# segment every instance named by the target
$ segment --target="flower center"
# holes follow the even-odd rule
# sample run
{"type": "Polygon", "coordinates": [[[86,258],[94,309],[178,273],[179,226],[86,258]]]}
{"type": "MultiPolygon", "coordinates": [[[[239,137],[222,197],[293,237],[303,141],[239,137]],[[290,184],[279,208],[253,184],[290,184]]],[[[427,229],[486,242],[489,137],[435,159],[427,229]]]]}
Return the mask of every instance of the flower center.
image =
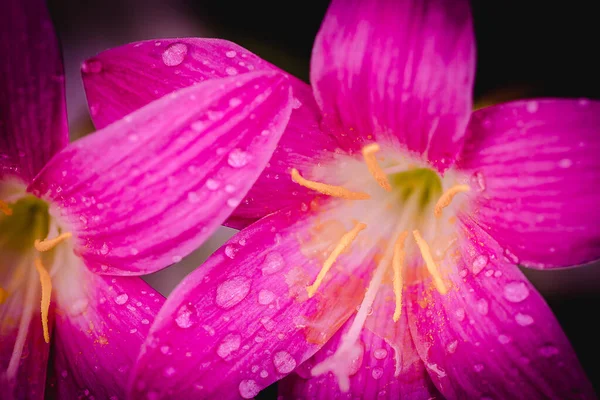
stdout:
{"type": "Polygon", "coordinates": [[[28,289],[33,286],[30,270],[22,271],[21,264],[29,264],[37,273],[41,287],[41,297],[40,308],[44,339],[48,344],[50,340],[48,318],[52,292],[52,282],[51,277],[56,271],[48,270],[47,265],[53,265],[55,256],[54,251],[57,246],[72,236],[71,232],[63,232],[49,213],[49,208],[46,202],[34,196],[25,194],[21,192],[13,192],[6,200],[0,200],[0,250],[6,259],[7,264],[3,266],[3,281],[8,287],[0,287],[0,305],[10,300],[12,294],[23,289],[27,294],[23,305],[26,309],[22,313],[11,364],[15,358],[18,362],[22,348],[21,342],[26,337],[29,324],[33,315],[33,310],[28,303],[33,302],[37,292],[28,289]],[[51,240],[48,236],[55,236],[51,240]]]}
{"type": "Polygon", "coordinates": [[[372,143],[362,149],[362,164],[354,160],[336,164],[333,176],[326,173],[342,185],[331,185],[304,178],[296,168],[291,170],[292,180],[300,185],[326,195],[341,199],[338,214],[347,217],[352,214],[353,227],[344,233],[326,259],[313,283],[307,287],[308,298],[313,297],[329,274],[338,257],[363,235],[371,237],[383,251],[359,309],[349,329],[344,335],[336,354],[313,368],[312,373],[316,375],[330,371],[336,374],[342,392],[349,389],[349,368],[352,359],[360,348],[358,344],[359,337],[386,274],[390,274],[392,278],[391,284],[395,299],[392,321],[397,322],[401,317],[403,288],[410,280],[430,278],[433,288],[443,295],[449,291],[440,264],[457,239],[452,226],[456,219],[456,197],[461,193],[469,191],[469,186],[463,183],[450,172],[441,177],[427,165],[393,151],[387,152],[384,157],[377,157],[382,151],[380,144],[372,143]],[[363,206],[354,206],[358,201],[363,206]],[[369,183],[375,181],[377,185],[369,183]]]}

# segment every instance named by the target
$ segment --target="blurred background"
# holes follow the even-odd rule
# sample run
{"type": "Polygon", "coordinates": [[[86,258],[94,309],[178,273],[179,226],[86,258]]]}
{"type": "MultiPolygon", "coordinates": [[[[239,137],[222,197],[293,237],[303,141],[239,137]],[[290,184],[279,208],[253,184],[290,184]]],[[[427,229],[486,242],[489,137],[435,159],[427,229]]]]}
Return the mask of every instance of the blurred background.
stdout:
{"type": "MultiPolygon", "coordinates": [[[[178,0],[49,0],[49,6],[62,44],[65,61],[69,117],[72,140],[94,131],[89,117],[79,70],[82,61],[105,49],[134,41],[168,37],[216,37],[231,40],[287,71],[307,81],[312,44],[328,5],[328,1],[237,2],[178,0]]],[[[585,97],[600,100],[600,62],[597,57],[600,34],[595,2],[573,1],[560,3],[511,1],[494,2],[473,0],[472,4],[477,44],[477,69],[474,101],[479,107],[518,98],[535,97],[585,97]]],[[[558,271],[524,271],[550,304],[574,347],[596,390],[600,392],[599,342],[600,334],[595,328],[600,302],[600,264],[558,271]]],[[[151,276],[146,280],[166,295],[182,279],[236,231],[222,227],[203,247],[174,266],[151,276]]],[[[271,398],[275,392],[273,388],[259,395],[263,398],[271,398]]]]}

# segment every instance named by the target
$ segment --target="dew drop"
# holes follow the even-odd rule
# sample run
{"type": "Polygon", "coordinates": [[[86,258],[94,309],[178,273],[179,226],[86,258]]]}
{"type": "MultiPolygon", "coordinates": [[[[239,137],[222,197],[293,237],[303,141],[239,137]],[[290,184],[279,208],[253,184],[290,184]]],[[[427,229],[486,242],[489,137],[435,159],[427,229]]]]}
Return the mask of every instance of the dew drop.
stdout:
{"type": "Polygon", "coordinates": [[[488,313],[489,307],[488,302],[484,299],[479,299],[476,306],[479,313],[483,315],[487,315],[488,313]]]}
{"type": "Polygon", "coordinates": [[[193,319],[194,311],[191,307],[187,305],[182,305],[177,312],[177,315],[175,319],[176,325],[183,329],[190,328],[193,324],[193,319]]]}
{"type": "Polygon", "coordinates": [[[183,43],[174,43],[167,47],[164,51],[162,55],[162,59],[165,65],[170,66],[176,66],[182,63],[186,56],[188,51],[187,45],[183,43]]]}
{"type": "Polygon", "coordinates": [[[482,364],[475,364],[473,368],[475,372],[479,373],[483,371],[484,369],[484,365],[482,364]]]}
{"type": "Polygon", "coordinates": [[[103,68],[103,66],[100,60],[94,59],[84,61],[81,68],[84,73],[89,73],[93,74],[101,72],[103,68]]]}
{"type": "Polygon", "coordinates": [[[216,190],[220,187],[220,183],[217,181],[213,179],[207,179],[205,184],[208,190],[214,191],[216,190]]]}
{"type": "Polygon", "coordinates": [[[229,154],[228,159],[228,163],[231,167],[236,168],[240,168],[248,164],[249,160],[249,154],[244,151],[240,149],[235,149],[229,154]]]}
{"type": "Polygon", "coordinates": [[[382,348],[380,348],[375,350],[374,349],[373,355],[375,359],[381,360],[386,358],[388,353],[386,349],[382,348]]]}
{"type": "Polygon", "coordinates": [[[529,113],[534,113],[538,111],[539,105],[537,101],[530,101],[526,103],[526,108],[529,113]]]}
{"type": "Polygon", "coordinates": [[[285,266],[285,262],[282,255],[278,252],[272,252],[267,254],[263,262],[262,267],[262,275],[270,275],[275,273],[281,270],[285,266]]]}
{"type": "Polygon", "coordinates": [[[561,159],[558,164],[560,168],[564,168],[565,169],[570,167],[574,164],[573,163],[571,159],[561,159]]]}
{"type": "Polygon", "coordinates": [[[502,344],[507,344],[511,342],[511,340],[509,336],[502,334],[498,336],[498,341],[502,344]]]}
{"type": "Polygon", "coordinates": [[[124,293],[125,294],[121,294],[115,297],[115,303],[119,305],[121,305],[125,304],[128,300],[128,295],[124,293]]]}
{"type": "Polygon", "coordinates": [[[456,349],[457,349],[458,341],[456,340],[454,340],[447,345],[446,350],[451,354],[455,353],[456,349]]]}
{"type": "Polygon", "coordinates": [[[292,101],[292,109],[299,109],[302,105],[301,101],[297,98],[294,97],[292,101]]]}
{"type": "Polygon", "coordinates": [[[189,203],[194,204],[198,203],[201,200],[196,192],[189,192],[187,197],[189,203]]]}
{"type": "Polygon", "coordinates": [[[231,198],[227,200],[227,204],[228,206],[233,208],[237,207],[240,204],[241,200],[239,199],[231,198]]]}
{"type": "Polygon", "coordinates": [[[286,374],[292,372],[295,368],[297,363],[296,362],[292,355],[285,351],[280,351],[275,353],[273,357],[273,363],[277,371],[282,374],[286,374]]]}
{"type": "Polygon", "coordinates": [[[530,315],[519,313],[515,315],[515,320],[519,325],[524,327],[530,325],[534,323],[534,319],[530,315]]]}
{"type": "Polygon", "coordinates": [[[174,367],[166,367],[164,371],[164,376],[166,377],[170,377],[174,376],[176,371],[174,367]]]}
{"type": "Polygon", "coordinates": [[[380,367],[375,367],[374,369],[373,367],[371,374],[373,378],[374,379],[378,380],[379,379],[383,376],[383,369],[380,367]]]}
{"type": "Polygon", "coordinates": [[[109,250],[107,244],[105,243],[104,242],[100,250],[100,254],[104,255],[108,254],[109,250]]]}
{"type": "Polygon", "coordinates": [[[232,307],[238,304],[246,297],[249,292],[251,283],[248,278],[241,276],[237,276],[222,283],[218,286],[216,296],[216,302],[218,306],[227,309],[232,307]]]}
{"type": "Polygon", "coordinates": [[[223,338],[217,349],[217,353],[221,358],[225,358],[229,356],[233,352],[238,350],[240,346],[241,342],[241,336],[238,334],[229,334],[223,338]]]}
{"type": "Polygon", "coordinates": [[[271,303],[272,303],[275,298],[275,294],[271,291],[265,289],[261,289],[258,295],[258,300],[259,304],[263,305],[267,305],[271,303]]]}
{"type": "Polygon", "coordinates": [[[523,282],[514,281],[507,284],[504,288],[504,297],[509,301],[514,303],[518,303],[526,299],[529,295],[529,290],[526,284],[523,282]]]}
{"type": "Polygon", "coordinates": [[[228,75],[233,76],[238,74],[238,70],[234,67],[227,67],[225,70],[225,71],[228,75]]]}
{"type": "Polygon", "coordinates": [[[456,310],[455,313],[456,316],[459,321],[463,321],[465,318],[465,310],[462,308],[460,308],[456,310]]]}
{"type": "Polygon", "coordinates": [[[242,380],[238,386],[239,392],[241,397],[245,399],[252,399],[260,392],[260,388],[257,383],[253,380],[242,380]]]}
{"type": "Polygon", "coordinates": [[[544,346],[539,349],[539,354],[544,357],[549,358],[558,354],[559,354],[559,350],[555,346],[547,345],[548,346],[544,346]]]}
{"type": "Polygon", "coordinates": [[[228,51],[225,53],[226,57],[230,58],[234,58],[237,54],[236,51],[230,50],[232,51],[228,51]]]}
{"type": "Polygon", "coordinates": [[[229,106],[231,107],[235,107],[241,104],[241,100],[238,98],[231,98],[229,101],[229,106]]]}
{"type": "Polygon", "coordinates": [[[473,260],[472,265],[472,270],[475,275],[476,275],[481,272],[483,268],[485,268],[487,264],[489,259],[488,256],[484,255],[479,255],[473,260]]]}
{"type": "Polygon", "coordinates": [[[235,257],[235,256],[239,250],[239,249],[232,245],[227,245],[224,251],[227,257],[231,258],[229,259],[234,259],[235,257]]]}

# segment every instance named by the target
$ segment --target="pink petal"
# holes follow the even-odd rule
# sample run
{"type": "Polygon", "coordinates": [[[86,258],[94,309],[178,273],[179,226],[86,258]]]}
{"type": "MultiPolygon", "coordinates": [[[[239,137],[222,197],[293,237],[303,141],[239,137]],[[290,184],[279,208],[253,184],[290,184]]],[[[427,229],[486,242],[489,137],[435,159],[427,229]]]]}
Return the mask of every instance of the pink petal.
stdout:
{"type": "Polygon", "coordinates": [[[15,175],[28,183],[53,155],[68,143],[68,134],[64,88],[64,76],[59,47],[44,1],[35,0],[26,2],[19,0],[9,0],[2,3],[2,11],[0,15],[0,101],[0,180],[5,175],[15,175]]]}
{"type": "Polygon", "coordinates": [[[599,192],[593,182],[600,182],[600,102],[584,100],[533,100],[513,102],[476,111],[469,126],[469,134],[458,167],[473,174],[474,186],[480,190],[474,193],[471,211],[480,226],[484,227],[506,250],[506,254],[512,262],[537,268],[547,268],[574,265],[600,258],[600,214],[597,210],[600,199],[599,192]]]}
{"type": "Polygon", "coordinates": [[[142,274],[157,270],[178,261],[200,245],[230,214],[242,199],[264,167],[287,123],[291,111],[289,87],[282,76],[274,73],[256,72],[233,78],[209,81],[164,97],[103,130],[76,142],[58,154],[28,189],[59,206],[76,239],[76,252],[83,257],[91,270],[109,274],[142,274]]]}
{"type": "Polygon", "coordinates": [[[471,96],[475,67],[474,39],[468,2],[435,0],[421,1],[355,1],[335,0],[331,4],[314,45],[311,66],[311,79],[316,98],[330,125],[336,126],[346,135],[344,147],[355,148],[372,141],[387,141],[426,156],[428,160],[441,168],[446,164],[452,162],[460,149],[471,109],[471,96]]]}
{"type": "MultiPolygon", "coordinates": [[[[43,399],[46,382],[47,361],[50,347],[44,340],[40,313],[40,283],[31,258],[31,267],[25,277],[15,278],[16,267],[24,267],[25,259],[13,257],[8,249],[0,245],[0,287],[8,292],[8,296],[4,302],[0,303],[0,391],[2,399],[43,399]]],[[[49,314],[53,315],[53,306],[49,314]]]]}
{"type": "Polygon", "coordinates": [[[428,375],[422,362],[417,353],[408,328],[405,311],[397,323],[393,322],[394,303],[383,299],[389,295],[388,290],[382,290],[374,307],[374,311],[367,321],[368,328],[364,328],[361,334],[360,345],[363,350],[358,357],[351,361],[350,391],[346,393],[341,392],[336,378],[331,372],[314,377],[310,374],[312,367],[327,359],[338,349],[341,337],[350,325],[351,320],[310,359],[301,365],[297,372],[286,377],[279,384],[279,392],[284,398],[305,399],[338,399],[346,397],[350,399],[362,398],[367,399],[427,399],[435,397],[439,394],[428,375]]]}
{"type": "Polygon", "coordinates": [[[186,38],[182,39],[166,39],[138,42],[105,51],[84,63],[82,71],[88,102],[95,125],[100,128],[117,120],[156,99],[175,90],[193,85],[199,82],[257,70],[275,70],[288,76],[294,92],[293,110],[289,123],[272,158],[263,173],[228,221],[228,225],[241,228],[272,212],[309,200],[312,195],[304,188],[292,182],[289,173],[291,167],[299,168],[322,158],[337,147],[335,136],[322,132],[319,126],[320,110],[314,100],[310,86],[275,67],[249,51],[231,42],[217,39],[186,38]]]}
{"type": "Polygon", "coordinates": [[[455,266],[454,271],[447,277],[453,284],[445,297],[421,284],[416,284],[410,288],[411,306],[409,321],[418,352],[424,361],[435,384],[446,398],[577,399],[596,397],[568,341],[544,300],[518,269],[504,259],[501,247],[477,225],[467,222],[462,235],[458,242],[458,254],[446,258],[445,264],[455,266]]]}
{"type": "Polygon", "coordinates": [[[310,357],[330,338],[352,313],[363,297],[365,272],[372,270],[372,251],[356,247],[339,257],[339,263],[357,270],[354,274],[331,274],[314,297],[308,300],[306,288],[316,277],[329,243],[314,240],[315,230],[327,215],[294,210],[270,215],[237,234],[202,266],[186,278],[172,294],[158,316],[140,357],[133,379],[133,398],[145,399],[149,395],[159,398],[212,398],[233,399],[253,397],[263,388],[293,371],[295,367],[310,357]]]}
{"type": "Polygon", "coordinates": [[[81,262],[75,271],[69,271],[68,276],[56,278],[54,285],[57,301],[57,314],[53,339],[53,356],[50,362],[54,373],[49,390],[57,399],[73,399],[94,397],[98,399],[124,399],[128,380],[141,346],[158,311],[164,302],[164,298],[141,279],[136,277],[113,277],[96,275],[89,272],[81,262]]]}

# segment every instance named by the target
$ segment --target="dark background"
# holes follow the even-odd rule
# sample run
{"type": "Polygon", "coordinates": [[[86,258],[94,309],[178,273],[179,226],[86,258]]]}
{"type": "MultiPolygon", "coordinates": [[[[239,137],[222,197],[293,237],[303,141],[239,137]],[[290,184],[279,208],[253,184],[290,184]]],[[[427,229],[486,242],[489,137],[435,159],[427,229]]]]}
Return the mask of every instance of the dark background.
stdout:
{"type": "MultiPolygon", "coordinates": [[[[63,46],[67,75],[70,121],[74,139],[94,130],[88,119],[84,96],[78,74],[81,61],[104,49],[128,42],[163,37],[191,36],[224,38],[238,43],[291,73],[307,81],[312,44],[328,5],[326,1],[239,2],[176,0],[106,0],[100,1],[50,0],[49,5],[63,46]]],[[[477,45],[477,66],[475,100],[479,106],[525,97],[579,97],[600,98],[600,65],[598,54],[599,25],[596,1],[574,1],[566,2],[494,1],[472,1],[477,45]]],[[[600,302],[600,264],[573,269],[554,271],[524,271],[545,297],[557,316],[595,387],[600,393],[600,380],[597,321],[600,302]]],[[[225,231],[218,234],[208,246],[183,262],[179,270],[158,274],[149,280],[165,293],[232,232],[225,231]]],[[[261,393],[261,398],[275,398],[276,390],[271,388],[261,393]]]]}

